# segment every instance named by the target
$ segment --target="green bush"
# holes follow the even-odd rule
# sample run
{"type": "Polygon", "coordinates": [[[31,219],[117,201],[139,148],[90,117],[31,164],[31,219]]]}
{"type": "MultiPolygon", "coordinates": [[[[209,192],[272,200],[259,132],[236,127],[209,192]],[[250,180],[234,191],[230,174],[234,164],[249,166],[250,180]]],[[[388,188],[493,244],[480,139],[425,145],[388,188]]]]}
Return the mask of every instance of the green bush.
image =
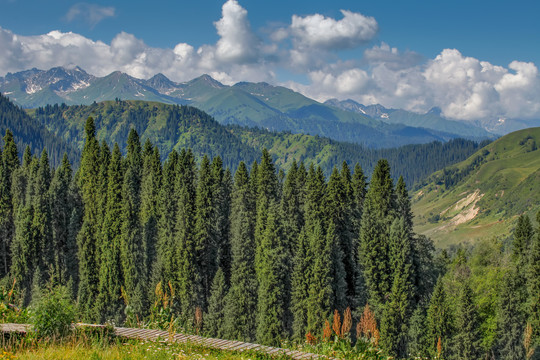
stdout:
{"type": "Polygon", "coordinates": [[[42,291],[38,299],[32,312],[32,321],[35,334],[38,338],[43,338],[52,340],[61,338],[67,336],[72,332],[75,319],[75,308],[70,298],[68,289],[64,286],[59,286],[51,289],[42,291]]]}

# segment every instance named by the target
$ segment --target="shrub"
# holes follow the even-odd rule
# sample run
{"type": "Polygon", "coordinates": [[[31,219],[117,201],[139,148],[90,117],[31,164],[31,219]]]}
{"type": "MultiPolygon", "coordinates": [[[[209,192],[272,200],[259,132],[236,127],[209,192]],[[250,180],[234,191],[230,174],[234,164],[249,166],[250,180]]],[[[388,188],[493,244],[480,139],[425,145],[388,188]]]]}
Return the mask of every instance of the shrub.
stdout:
{"type": "Polygon", "coordinates": [[[35,334],[38,338],[43,338],[52,340],[61,338],[70,334],[73,328],[72,324],[75,320],[75,311],[74,306],[70,298],[68,289],[64,286],[59,286],[51,289],[42,291],[39,298],[36,303],[32,313],[32,317],[33,327],[35,334]]]}

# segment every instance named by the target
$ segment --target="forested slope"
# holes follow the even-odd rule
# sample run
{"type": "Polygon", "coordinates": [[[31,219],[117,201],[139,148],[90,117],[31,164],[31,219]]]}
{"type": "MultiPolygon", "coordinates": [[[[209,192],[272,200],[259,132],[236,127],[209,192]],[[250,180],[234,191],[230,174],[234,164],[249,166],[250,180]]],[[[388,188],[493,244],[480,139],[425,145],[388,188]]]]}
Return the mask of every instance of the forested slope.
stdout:
{"type": "MultiPolygon", "coordinates": [[[[94,117],[99,141],[106,141],[111,147],[115,142],[126,144],[129,129],[133,128],[137,130],[143,140],[149,139],[157,146],[164,160],[172,149],[191,148],[198,163],[204,154],[221,157],[226,167],[235,170],[241,160],[249,164],[259,157],[263,147],[268,148],[278,167],[285,170],[289,169],[293,160],[320,165],[325,175],[329,176],[334,166],[340,166],[344,160],[351,164],[359,163],[370,173],[380,158],[386,158],[392,167],[394,176],[403,176],[409,186],[435,171],[443,167],[465,159],[480,147],[477,143],[469,140],[456,139],[443,143],[439,142],[388,149],[372,149],[358,144],[344,143],[316,136],[278,132],[235,126],[222,126],[205,113],[193,107],[138,101],[112,101],[92,104],[88,106],[48,106],[30,111],[31,115],[40,123],[58,136],[82,149],[84,123],[89,116],[94,117]]],[[[120,145],[123,154],[126,150],[125,145],[120,145]]]]}

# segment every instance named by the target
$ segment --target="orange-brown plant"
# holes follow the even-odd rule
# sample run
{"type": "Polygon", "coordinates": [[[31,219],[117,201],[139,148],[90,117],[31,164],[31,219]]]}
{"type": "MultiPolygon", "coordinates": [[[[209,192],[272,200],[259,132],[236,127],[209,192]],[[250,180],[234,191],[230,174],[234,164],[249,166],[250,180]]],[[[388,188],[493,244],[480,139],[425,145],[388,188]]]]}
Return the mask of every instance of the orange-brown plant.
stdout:
{"type": "Polygon", "coordinates": [[[330,340],[332,336],[332,330],[330,324],[328,320],[325,320],[325,323],[323,331],[323,340],[326,342],[330,341],[330,340]]]}
{"type": "Polygon", "coordinates": [[[532,342],[533,332],[532,326],[530,322],[528,322],[525,329],[524,336],[524,345],[526,352],[526,358],[527,360],[531,359],[534,354],[535,350],[535,347],[532,342]]]}
{"type": "Polygon", "coordinates": [[[440,359],[441,358],[442,350],[442,344],[441,337],[438,337],[437,348],[437,359],[440,359]]]}
{"type": "Polygon", "coordinates": [[[310,332],[309,331],[306,335],[306,342],[311,345],[316,345],[317,343],[317,338],[310,332]]]}
{"type": "Polygon", "coordinates": [[[344,314],[344,318],[343,321],[341,328],[341,334],[340,334],[342,338],[346,337],[349,334],[352,327],[352,316],[350,307],[349,307],[345,310],[344,314]]]}
{"type": "Polygon", "coordinates": [[[378,343],[380,336],[379,332],[377,328],[377,322],[374,315],[369,306],[369,304],[365,305],[363,313],[359,322],[356,329],[357,338],[364,338],[372,342],[373,344],[378,345],[378,343]]]}
{"type": "Polygon", "coordinates": [[[202,310],[198,305],[195,310],[195,318],[194,320],[196,333],[199,334],[200,330],[201,331],[203,323],[203,315],[202,310]]]}
{"type": "Polygon", "coordinates": [[[340,336],[341,322],[341,317],[337,309],[334,312],[333,323],[332,328],[337,336],[340,336]]]}

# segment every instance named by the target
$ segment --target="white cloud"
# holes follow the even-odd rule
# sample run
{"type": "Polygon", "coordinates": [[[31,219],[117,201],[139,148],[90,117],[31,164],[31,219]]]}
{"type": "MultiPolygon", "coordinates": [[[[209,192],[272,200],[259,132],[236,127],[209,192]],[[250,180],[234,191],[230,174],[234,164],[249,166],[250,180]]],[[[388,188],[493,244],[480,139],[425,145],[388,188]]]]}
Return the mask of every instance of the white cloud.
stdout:
{"type": "Polygon", "coordinates": [[[249,22],[247,18],[247,11],[238,4],[237,0],[229,0],[222,6],[222,18],[215,23],[216,28],[220,38],[216,45],[216,57],[222,60],[237,63],[247,63],[256,61],[258,56],[259,41],[251,30],[249,22]]]}
{"type": "Polygon", "coordinates": [[[92,27],[93,27],[106,18],[115,16],[115,8],[111,6],[102,6],[95,4],[81,2],[74,5],[69,9],[64,18],[69,22],[77,20],[86,22],[92,27]]]}
{"type": "Polygon", "coordinates": [[[293,15],[290,30],[299,47],[308,47],[329,50],[345,49],[354,48],[371,40],[376,34],[378,30],[378,25],[375,19],[361,14],[345,10],[340,10],[344,17],[340,20],[336,20],[319,14],[315,14],[303,17],[293,15]]]}

